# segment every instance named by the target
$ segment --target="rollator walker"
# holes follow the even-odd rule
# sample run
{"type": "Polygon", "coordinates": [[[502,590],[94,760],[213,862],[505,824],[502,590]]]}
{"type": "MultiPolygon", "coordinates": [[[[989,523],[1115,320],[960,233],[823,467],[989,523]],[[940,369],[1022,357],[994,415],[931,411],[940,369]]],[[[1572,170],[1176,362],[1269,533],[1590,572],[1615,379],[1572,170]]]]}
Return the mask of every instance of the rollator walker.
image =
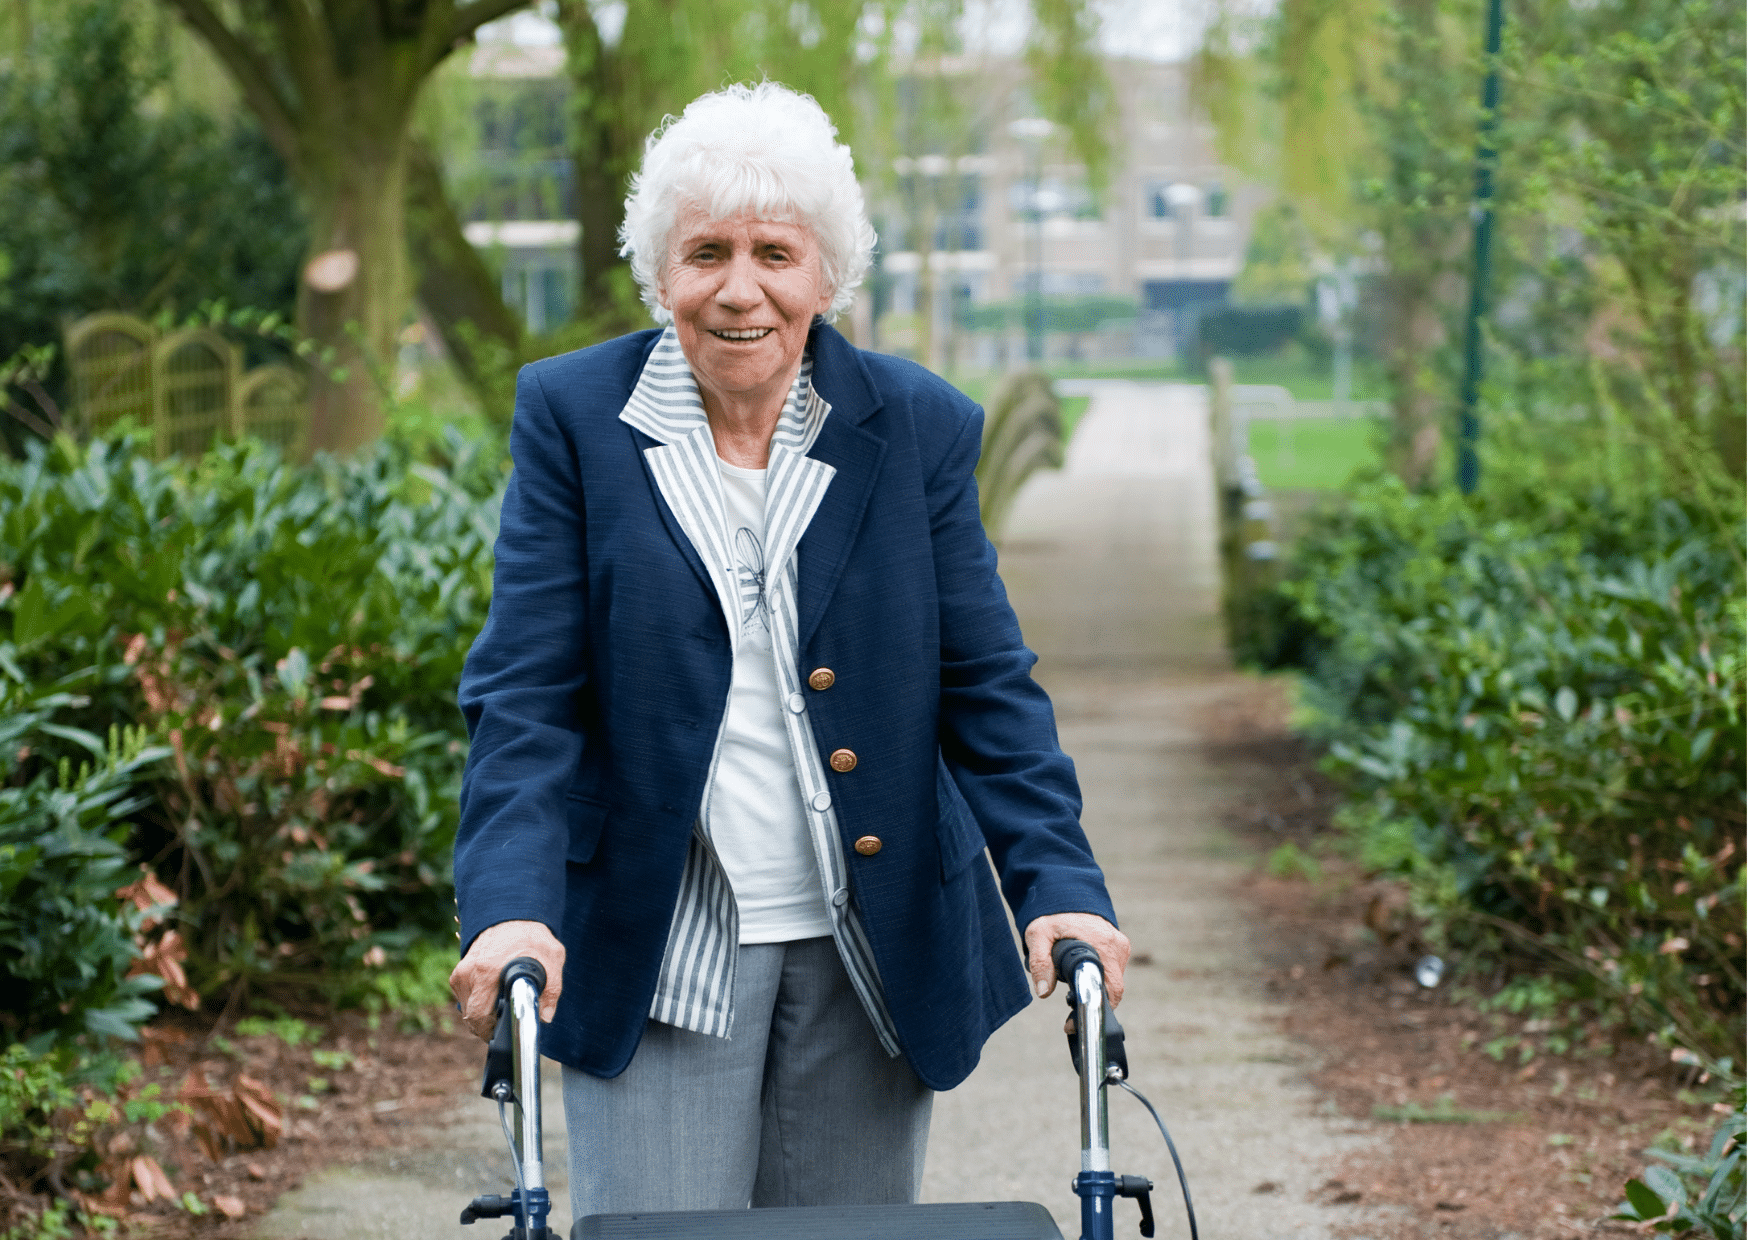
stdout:
{"type": "MultiPolygon", "coordinates": [[[[574,1222],[569,1240],[997,1240],[1064,1240],[1048,1210],[1035,1202],[975,1202],[914,1205],[800,1207],[586,1216],[574,1222]]],[[[1106,996],[1102,966],[1094,949],[1080,940],[1057,941],[1051,955],[1073,1012],[1067,1041],[1079,1080],[1081,1167],[1071,1186],[1080,1203],[1080,1240],[1115,1240],[1114,1207],[1117,1198],[1134,1198],[1139,1204],[1141,1237],[1155,1236],[1150,1179],[1113,1173],[1108,1138],[1107,1088],[1114,1085],[1136,1096],[1152,1115],[1168,1145],[1181,1187],[1192,1240],[1197,1240],[1196,1222],[1181,1162],[1157,1110],[1129,1084],[1123,1031],[1106,996]]],[[[509,1216],[513,1225],[503,1240],[556,1240],[548,1226],[551,1201],[545,1187],[542,1148],[538,1002],[546,980],[541,964],[523,957],[506,964],[500,978],[496,1030],[488,1048],[482,1095],[498,1103],[516,1182],[512,1194],[477,1196],[460,1215],[462,1224],[509,1216]]]]}

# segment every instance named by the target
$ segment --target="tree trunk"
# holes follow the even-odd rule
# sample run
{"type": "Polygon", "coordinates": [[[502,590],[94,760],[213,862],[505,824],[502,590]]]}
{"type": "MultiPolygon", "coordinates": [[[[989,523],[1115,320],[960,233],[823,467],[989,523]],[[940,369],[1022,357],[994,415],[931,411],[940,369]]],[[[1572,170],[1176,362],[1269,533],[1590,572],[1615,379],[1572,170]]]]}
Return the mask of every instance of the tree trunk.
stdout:
{"type": "Polygon", "coordinates": [[[1393,272],[1385,283],[1387,333],[1385,365],[1392,397],[1392,423],[1388,454],[1390,467],[1411,488],[1422,489],[1432,485],[1442,439],[1441,418],[1446,406],[1429,364],[1446,336],[1440,315],[1436,272],[1412,269],[1393,272]]]}
{"type": "Polygon", "coordinates": [[[436,156],[423,142],[415,139],[409,147],[407,194],[407,234],[416,276],[417,298],[435,324],[457,372],[482,401],[489,416],[502,420],[509,417],[515,367],[525,359],[526,344],[522,322],[502,299],[500,281],[466,237],[463,224],[447,196],[436,156]]]}
{"type": "MultiPolygon", "coordinates": [[[[297,309],[299,331],[325,352],[311,374],[310,449],[345,454],[376,440],[384,430],[380,395],[392,381],[400,327],[409,302],[409,273],[404,241],[407,143],[404,131],[391,137],[377,133],[378,144],[362,141],[311,152],[310,166],[301,177],[311,217],[310,259],[337,252],[355,254],[356,268],[350,279],[338,281],[343,269],[312,285],[309,264],[300,283],[297,309]]],[[[320,140],[338,135],[305,133],[306,152],[320,140]]]]}

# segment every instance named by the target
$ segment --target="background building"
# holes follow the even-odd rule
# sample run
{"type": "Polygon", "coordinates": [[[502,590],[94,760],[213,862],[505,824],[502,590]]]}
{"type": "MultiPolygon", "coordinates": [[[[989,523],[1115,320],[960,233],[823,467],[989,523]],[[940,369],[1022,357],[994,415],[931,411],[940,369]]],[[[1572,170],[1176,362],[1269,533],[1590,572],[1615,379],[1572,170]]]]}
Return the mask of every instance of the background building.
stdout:
{"type": "MultiPolygon", "coordinates": [[[[880,243],[878,261],[845,327],[862,344],[910,355],[938,369],[999,367],[1026,357],[1027,296],[1037,288],[1046,306],[1046,357],[1178,356],[1193,346],[1195,312],[1223,301],[1244,260],[1251,219],[1265,195],[1219,164],[1211,128],[1192,108],[1184,65],[1118,57],[1106,61],[1117,102],[1109,185],[1097,196],[1062,138],[1037,121],[1017,59],[948,57],[901,79],[893,119],[858,150],[880,243]]],[[[466,102],[473,149],[451,160],[451,176],[470,242],[489,253],[502,278],[505,299],[536,333],[561,324],[574,312],[578,272],[575,179],[565,141],[566,82],[562,46],[508,42],[483,42],[470,59],[466,102]]]]}
{"type": "Polygon", "coordinates": [[[957,79],[956,97],[975,101],[964,110],[958,134],[937,131],[923,141],[929,149],[893,156],[891,175],[870,187],[882,241],[880,265],[860,312],[877,346],[910,353],[934,364],[993,366],[1024,349],[1024,298],[1036,286],[1049,304],[1048,356],[1177,355],[1191,344],[1196,310],[1222,302],[1244,262],[1251,221],[1267,192],[1241,181],[1215,154],[1213,128],[1197,115],[1188,96],[1188,72],[1181,64],[1114,58],[1106,63],[1118,99],[1111,179],[1102,197],[1093,195],[1084,167],[1067,159],[1065,142],[1032,119],[1018,63],[942,63],[931,76],[957,79]],[[955,136],[963,151],[950,153],[955,136]]]}

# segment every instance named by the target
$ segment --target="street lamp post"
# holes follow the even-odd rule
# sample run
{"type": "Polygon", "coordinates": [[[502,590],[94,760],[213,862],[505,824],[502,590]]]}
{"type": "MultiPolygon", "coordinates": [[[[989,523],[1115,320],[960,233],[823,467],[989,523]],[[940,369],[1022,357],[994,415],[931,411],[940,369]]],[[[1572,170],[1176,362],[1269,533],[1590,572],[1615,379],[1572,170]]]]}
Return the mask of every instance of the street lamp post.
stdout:
{"type": "Polygon", "coordinates": [[[1500,96],[1499,66],[1503,20],[1503,0],[1489,0],[1486,35],[1487,73],[1484,83],[1477,149],[1473,217],[1473,266],[1465,338],[1465,362],[1460,399],[1457,454],[1457,482],[1462,494],[1471,494],[1479,482],[1480,467],[1477,449],[1480,433],[1478,405],[1482,377],[1484,344],[1482,328],[1490,266],[1493,225],[1494,170],[1497,154],[1494,145],[1500,96]]]}
{"type": "Polygon", "coordinates": [[[1028,196],[1028,260],[1030,271],[1027,294],[1026,320],[1028,361],[1041,365],[1044,358],[1044,309],[1042,292],[1043,272],[1041,159],[1043,142],[1054,131],[1055,125],[1046,118],[1018,118],[1008,124],[1009,133],[1020,142],[1027,156],[1030,189],[1028,196]]]}

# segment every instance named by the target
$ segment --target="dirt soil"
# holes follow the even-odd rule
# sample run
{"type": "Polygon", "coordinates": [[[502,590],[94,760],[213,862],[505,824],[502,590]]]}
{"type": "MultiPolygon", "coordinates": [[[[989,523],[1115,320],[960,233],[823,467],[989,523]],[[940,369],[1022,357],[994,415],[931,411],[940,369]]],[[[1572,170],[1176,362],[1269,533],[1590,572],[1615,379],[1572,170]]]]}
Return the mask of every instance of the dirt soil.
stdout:
{"type": "Polygon", "coordinates": [[[208,1118],[196,1107],[193,1117],[171,1116],[151,1126],[152,1149],[177,1194],[193,1190],[209,1211],[197,1217],[169,1200],[147,1201],[137,1187],[127,1195],[125,1219],[132,1227],[167,1240],[198,1236],[206,1240],[243,1240],[280,1196],[320,1168],[354,1163],[369,1152],[430,1141],[434,1117],[479,1087],[484,1046],[440,1011],[421,1014],[429,1029],[396,1029],[396,1017],[388,1014],[373,1031],[362,1013],[301,1014],[321,1036],[294,1046],[271,1034],[240,1036],[231,1025],[219,1030],[197,1015],[172,1011],[146,1031],[142,1053],[147,1071],[134,1088],[157,1082],[164,1098],[186,1097],[202,1085],[221,1098],[232,1094],[240,1077],[257,1082],[270,1094],[280,1115],[280,1133],[269,1149],[217,1137],[225,1146],[216,1162],[201,1145],[195,1122],[208,1118]],[[231,1207],[236,1217],[227,1219],[220,1202],[231,1207]],[[350,1060],[336,1069],[336,1053],[350,1060]]]}
{"type": "MultiPolygon", "coordinates": [[[[1641,1232],[1640,1227],[1607,1221],[1622,1199],[1623,1182],[1644,1172],[1643,1150],[1660,1137],[1689,1149],[1707,1142],[1718,1120],[1687,1069],[1671,1064],[1668,1052],[1640,1043],[1525,1059],[1516,1047],[1495,1058],[1484,1051],[1490,1041],[1523,1033],[1524,1021],[1477,1010],[1475,1001],[1490,979],[1445,979],[1434,989],[1416,984],[1414,964],[1426,951],[1405,914],[1402,892],[1320,852],[1321,878],[1270,877],[1260,862],[1241,890],[1253,909],[1257,950],[1271,966],[1270,990],[1290,1006],[1282,1030],[1313,1054],[1312,1080],[1328,1106],[1358,1121],[1431,1114],[1445,1119],[1399,1122],[1390,1140],[1350,1156],[1331,1169],[1318,1194],[1323,1201],[1386,1206],[1387,1228],[1370,1222],[1351,1234],[1381,1240],[1438,1237],[1454,1240],[1553,1240],[1641,1232]]],[[[1255,693],[1225,700],[1206,724],[1209,762],[1270,770],[1236,809],[1227,824],[1263,856],[1288,841],[1309,854],[1325,836],[1340,796],[1286,726],[1285,685],[1259,680],[1255,693]]]]}

